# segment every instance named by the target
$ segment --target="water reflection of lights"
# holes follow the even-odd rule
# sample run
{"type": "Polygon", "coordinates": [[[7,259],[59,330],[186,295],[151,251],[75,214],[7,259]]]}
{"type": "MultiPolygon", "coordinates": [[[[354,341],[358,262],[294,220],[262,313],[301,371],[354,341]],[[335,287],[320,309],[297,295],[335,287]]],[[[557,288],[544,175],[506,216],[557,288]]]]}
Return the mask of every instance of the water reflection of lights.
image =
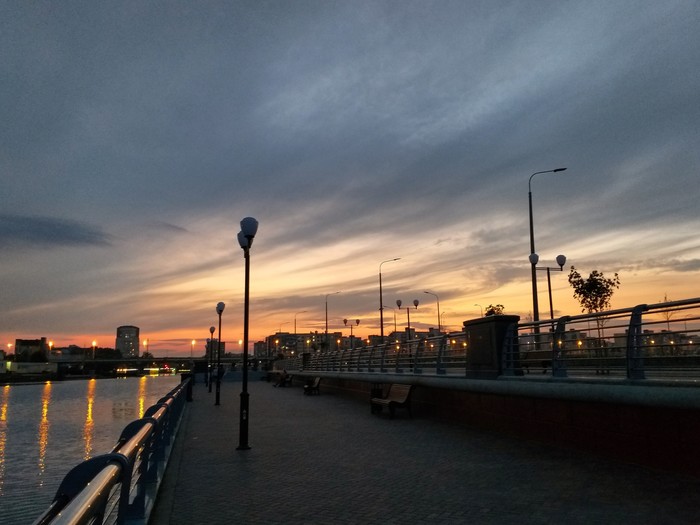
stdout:
{"type": "Polygon", "coordinates": [[[88,460],[92,457],[91,453],[93,447],[92,443],[93,439],[94,429],[93,408],[95,395],[96,381],[95,379],[88,380],[86,417],[83,429],[84,449],[84,460],[88,460]]]}
{"type": "Polygon", "coordinates": [[[140,379],[139,384],[138,394],[139,418],[143,418],[145,413],[146,385],[147,378],[143,375],[140,379]]]}
{"type": "Polygon", "coordinates": [[[7,438],[7,416],[9,401],[10,389],[10,385],[5,385],[2,390],[2,397],[0,401],[0,496],[3,496],[4,490],[3,491],[5,475],[5,454],[7,438]]]}
{"type": "Polygon", "coordinates": [[[39,487],[44,485],[43,474],[45,470],[45,461],[49,435],[50,423],[48,416],[51,394],[52,385],[50,381],[46,383],[42,392],[42,406],[38,437],[39,453],[38,463],[39,471],[39,487]]]}

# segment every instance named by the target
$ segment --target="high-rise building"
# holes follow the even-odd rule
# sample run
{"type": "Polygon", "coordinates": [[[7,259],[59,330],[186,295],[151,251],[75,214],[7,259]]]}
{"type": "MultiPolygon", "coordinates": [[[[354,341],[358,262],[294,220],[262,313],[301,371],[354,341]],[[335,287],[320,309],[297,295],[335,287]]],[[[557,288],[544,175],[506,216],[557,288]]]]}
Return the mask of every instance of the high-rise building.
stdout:
{"type": "Polygon", "coordinates": [[[121,326],[117,328],[116,337],[115,349],[120,352],[123,357],[138,358],[140,345],[139,336],[139,328],[135,326],[121,326]]]}

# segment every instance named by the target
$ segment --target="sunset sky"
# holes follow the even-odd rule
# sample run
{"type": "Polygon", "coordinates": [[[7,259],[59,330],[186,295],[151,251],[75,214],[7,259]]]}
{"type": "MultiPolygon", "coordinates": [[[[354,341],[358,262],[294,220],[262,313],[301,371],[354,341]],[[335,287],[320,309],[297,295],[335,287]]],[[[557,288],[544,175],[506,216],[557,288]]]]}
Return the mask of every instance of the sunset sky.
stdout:
{"type": "MultiPolygon", "coordinates": [[[[117,325],[137,325],[153,353],[189,354],[192,338],[200,354],[220,301],[226,302],[222,338],[234,349],[242,336],[244,259],[236,238],[241,218],[252,215],[261,223],[251,251],[251,343],[280,330],[323,331],[326,294],[328,298],[329,329],[348,333],[343,318],[362,320],[354,335],[379,334],[379,264],[400,257],[382,266],[384,304],[420,302],[410,321],[418,330],[437,325],[437,293],[445,326],[454,330],[492,303],[527,320],[532,314],[528,220],[528,179],[534,172],[567,166],[567,171],[532,178],[536,248],[542,265],[554,266],[558,253],[568,257],[564,273],[552,273],[555,315],[580,313],[565,276],[572,264],[585,275],[594,270],[620,275],[621,286],[611,301],[614,308],[700,296],[700,191],[700,3],[692,0],[640,1],[255,1],[217,2],[4,2],[0,4],[0,336],[3,346],[19,338],[51,338],[56,345],[113,346],[117,325]]],[[[538,272],[541,318],[548,316],[546,272],[538,272]]],[[[386,332],[393,330],[393,311],[386,309],[386,332]]],[[[399,330],[406,324],[406,311],[396,312],[399,330]]]]}

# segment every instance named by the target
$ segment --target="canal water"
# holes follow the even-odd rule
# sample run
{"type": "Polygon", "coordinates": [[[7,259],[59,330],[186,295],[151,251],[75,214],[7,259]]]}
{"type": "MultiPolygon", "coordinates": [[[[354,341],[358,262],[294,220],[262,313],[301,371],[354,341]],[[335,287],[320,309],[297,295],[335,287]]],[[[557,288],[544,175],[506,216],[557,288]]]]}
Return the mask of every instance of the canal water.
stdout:
{"type": "Polygon", "coordinates": [[[0,525],[31,524],[50,504],[62,479],[72,467],[89,458],[110,452],[127,423],[143,417],[144,412],[180,382],[180,376],[169,375],[57,382],[0,386],[0,525]]]}

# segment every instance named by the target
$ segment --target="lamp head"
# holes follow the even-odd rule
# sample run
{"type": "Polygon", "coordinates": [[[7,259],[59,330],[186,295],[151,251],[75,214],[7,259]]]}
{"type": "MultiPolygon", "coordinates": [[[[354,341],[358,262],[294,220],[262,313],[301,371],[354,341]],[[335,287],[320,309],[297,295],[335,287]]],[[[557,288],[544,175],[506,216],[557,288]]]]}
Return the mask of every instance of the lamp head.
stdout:
{"type": "Polygon", "coordinates": [[[215,331],[215,327],[213,326],[211,326],[209,330],[212,335],[213,335],[213,334],[215,331]]]}
{"type": "Polygon", "coordinates": [[[242,219],[240,223],[242,233],[249,241],[249,247],[252,243],[252,240],[255,236],[257,232],[258,226],[258,221],[251,217],[247,217],[242,219]]]}
{"type": "Polygon", "coordinates": [[[417,308],[419,304],[419,300],[418,299],[414,299],[413,302],[414,307],[417,308]]]}
{"type": "Polygon", "coordinates": [[[561,168],[559,168],[552,170],[553,173],[562,172],[562,171],[566,171],[568,169],[565,167],[561,168]]]}
{"type": "Polygon", "coordinates": [[[539,259],[539,255],[536,253],[531,253],[529,256],[529,260],[531,265],[535,265],[538,263],[539,259]]]}
{"type": "Polygon", "coordinates": [[[249,244],[248,240],[245,236],[242,231],[238,231],[237,237],[240,247],[245,250],[245,249],[249,248],[249,244]]]}
{"type": "Polygon", "coordinates": [[[219,302],[216,307],[216,310],[217,314],[221,315],[223,312],[225,307],[225,303],[221,302],[219,302]]]}
{"type": "Polygon", "coordinates": [[[397,307],[400,308],[401,308],[402,302],[400,299],[398,300],[396,300],[397,307]]]}
{"type": "Polygon", "coordinates": [[[566,256],[562,255],[559,255],[556,257],[556,261],[557,263],[562,269],[566,262],[566,256]]]}

